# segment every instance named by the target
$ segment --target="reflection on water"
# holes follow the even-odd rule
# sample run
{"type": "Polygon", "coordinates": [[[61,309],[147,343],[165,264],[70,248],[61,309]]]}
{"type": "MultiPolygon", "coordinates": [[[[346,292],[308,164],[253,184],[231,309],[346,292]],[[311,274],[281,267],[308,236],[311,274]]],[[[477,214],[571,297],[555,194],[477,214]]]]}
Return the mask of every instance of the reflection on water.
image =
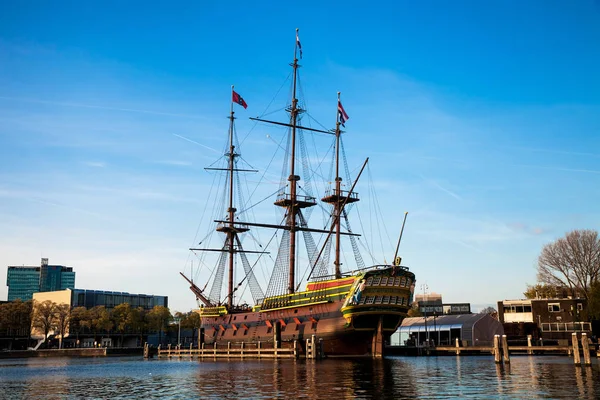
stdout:
{"type": "Polygon", "coordinates": [[[482,356],[441,357],[395,357],[377,360],[367,358],[312,360],[155,360],[145,361],[138,358],[68,358],[44,359],[0,360],[0,399],[93,398],[129,399],[172,398],[308,399],[333,398],[331,399],[464,398],[596,398],[600,390],[599,366],[575,367],[569,357],[533,356],[512,357],[510,365],[495,364],[492,357],[482,356]]]}

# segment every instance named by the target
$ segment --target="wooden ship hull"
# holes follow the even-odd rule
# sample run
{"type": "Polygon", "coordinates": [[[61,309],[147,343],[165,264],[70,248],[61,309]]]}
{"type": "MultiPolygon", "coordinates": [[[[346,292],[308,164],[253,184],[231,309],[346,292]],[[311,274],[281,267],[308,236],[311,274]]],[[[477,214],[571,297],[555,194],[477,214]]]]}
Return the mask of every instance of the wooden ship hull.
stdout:
{"type": "Polygon", "coordinates": [[[414,285],[414,274],[404,267],[396,266],[378,266],[365,272],[343,278],[307,283],[307,290],[288,295],[278,296],[265,299],[262,306],[246,310],[240,309],[228,311],[226,307],[204,307],[198,310],[201,317],[201,340],[207,345],[230,342],[263,343],[273,342],[280,331],[280,341],[298,341],[300,348],[304,350],[305,341],[314,335],[322,344],[322,348],[327,356],[344,355],[381,355],[383,351],[383,342],[398,328],[410,307],[414,285]],[[365,282],[361,291],[361,282],[365,282]]]}

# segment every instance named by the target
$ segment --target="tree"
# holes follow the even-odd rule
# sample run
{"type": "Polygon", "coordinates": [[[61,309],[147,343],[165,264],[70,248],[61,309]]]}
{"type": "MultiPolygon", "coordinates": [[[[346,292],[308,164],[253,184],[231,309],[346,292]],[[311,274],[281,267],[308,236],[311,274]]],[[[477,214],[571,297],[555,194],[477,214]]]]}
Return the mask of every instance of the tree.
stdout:
{"type": "Polygon", "coordinates": [[[97,333],[99,332],[103,333],[107,332],[112,328],[114,324],[111,320],[109,313],[104,306],[96,306],[89,310],[91,318],[91,322],[92,328],[94,332],[94,339],[97,343],[97,333]]]}
{"type": "Polygon", "coordinates": [[[131,307],[129,303],[123,303],[114,307],[111,314],[114,325],[116,329],[121,335],[121,341],[120,346],[123,347],[123,339],[125,331],[128,330],[131,324],[131,307]]]}
{"type": "Polygon", "coordinates": [[[494,308],[490,306],[488,306],[480,311],[480,314],[488,314],[492,316],[498,315],[497,314],[497,310],[494,308]]]}
{"type": "Polygon", "coordinates": [[[158,331],[159,335],[159,343],[162,343],[162,331],[166,328],[167,324],[172,318],[171,314],[168,308],[163,306],[155,306],[152,310],[148,312],[146,316],[147,318],[149,327],[158,331]]]}
{"type": "Polygon", "coordinates": [[[596,283],[600,275],[600,239],[596,230],[575,230],[568,233],[564,237],[544,246],[538,259],[537,276],[539,282],[546,285],[567,287],[572,294],[580,291],[585,298],[589,300],[592,284],[596,283]]]}
{"type": "Polygon", "coordinates": [[[540,298],[545,299],[552,298],[556,298],[563,294],[564,288],[546,284],[536,284],[534,285],[527,285],[527,290],[522,294],[528,299],[536,299],[540,298]]]}
{"type": "Polygon", "coordinates": [[[59,344],[59,349],[61,349],[63,343],[64,337],[67,332],[69,326],[70,320],[70,314],[71,310],[70,305],[62,303],[56,306],[55,311],[56,326],[58,330],[60,335],[59,344]]]}
{"type": "Polygon", "coordinates": [[[84,329],[91,329],[91,318],[90,314],[86,308],[82,306],[76,307],[71,310],[70,320],[71,322],[70,329],[76,333],[77,344],[79,347],[79,334],[83,332],[84,329]]]}
{"type": "Polygon", "coordinates": [[[141,307],[137,307],[139,308],[131,309],[130,320],[131,328],[133,332],[139,333],[140,339],[140,346],[144,346],[143,336],[147,329],[146,314],[145,310],[141,307]]]}
{"type": "Polygon", "coordinates": [[[180,325],[184,328],[193,330],[192,331],[192,343],[194,343],[195,335],[196,331],[200,328],[201,324],[201,322],[200,315],[196,312],[192,311],[186,314],[185,315],[183,320],[180,325]]]}
{"type": "Polygon", "coordinates": [[[32,323],[34,327],[38,328],[44,332],[44,343],[46,343],[48,336],[49,332],[54,328],[56,308],[56,303],[48,300],[42,302],[34,301],[33,308],[33,312],[32,323]]]}
{"type": "Polygon", "coordinates": [[[413,305],[411,309],[409,310],[408,311],[407,316],[410,317],[420,317],[424,315],[422,313],[417,306],[413,305]]]}

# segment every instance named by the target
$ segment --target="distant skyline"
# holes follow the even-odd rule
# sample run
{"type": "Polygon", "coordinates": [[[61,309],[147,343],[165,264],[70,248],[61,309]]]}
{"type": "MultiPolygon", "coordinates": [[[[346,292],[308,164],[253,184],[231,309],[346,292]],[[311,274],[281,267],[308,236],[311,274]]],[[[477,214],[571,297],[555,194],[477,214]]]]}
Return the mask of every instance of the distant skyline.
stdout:
{"type": "MultiPolygon", "coordinates": [[[[443,301],[495,306],[498,300],[522,297],[527,284],[535,284],[537,258],[544,245],[575,229],[600,229],[600,2],[591,0],[568,3],[552,1],[454,2],[304,2],[298,5],[241,2],[170,2],[159,5],[142,2],[5,2],[0,5],[0,276],[5,277],[8,265],[38,265],[42,256],[54,264],[75,268],[78,288],[167,295],[171,310],[188,311],[196,306],[195,298],[181,276],[204,208],[203,197],[213,177],[202,170],[217,158],[226,135],[232,83],[249,105],[236,111],[238,133],[245,138],[243,153],[260,170],[276,145],[248,120],[265,110],[290,72],[297,27],[302,43],[302,85],[311,117],[333,127],[337,90],[350,117],[346,124],[345,147],[354,167],[368,155],[386,225],[385,257],[389,263],[405,210],[409,213],[400,253],[417,278],[417,294],[425,283],[429,291],[443,294],[443,301]]],[[[7,287],[0,284],[0,299],[6,299],[7,287]]]]}

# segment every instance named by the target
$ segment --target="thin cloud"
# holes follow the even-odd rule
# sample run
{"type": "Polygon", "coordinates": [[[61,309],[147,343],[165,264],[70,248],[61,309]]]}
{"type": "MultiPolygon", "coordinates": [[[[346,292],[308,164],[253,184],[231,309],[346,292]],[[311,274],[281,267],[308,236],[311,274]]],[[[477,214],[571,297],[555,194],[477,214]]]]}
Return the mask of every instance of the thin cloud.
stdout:
{"type": "Polygon", "coordinates": [[[124,108],[106,106],[85,104],[80,103],[60,102],[51,101],[36,99],[21,98],[15,97],[0,96],[0,99],[14,101],[18,101],[30,103],[44,104],[67,107],[74,107],[109,110],[127,112],[142,113],[147,114],[187,118],[198,119],[205,119],[204,117],[195,115],[162,112],[158,111],[138,109],[124,108]]]}
{"type": "Polygon", "coordinates": [[[210,150],[218,154],[220,154],[220,152],[215,149],[205,145],[193,140],[177,134],[172,134],[172,135],[182,139],[200,146],[210,150]]]}

